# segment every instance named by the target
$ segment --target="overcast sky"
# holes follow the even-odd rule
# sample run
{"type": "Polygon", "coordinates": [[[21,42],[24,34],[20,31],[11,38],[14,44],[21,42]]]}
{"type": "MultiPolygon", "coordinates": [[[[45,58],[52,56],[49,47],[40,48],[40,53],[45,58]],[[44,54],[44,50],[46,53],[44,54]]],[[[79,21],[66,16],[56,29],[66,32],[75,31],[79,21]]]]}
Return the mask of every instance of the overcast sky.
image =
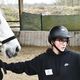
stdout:
{"type": "MultiPolygon", "coordinates": [[[[55,2],[57,0],[23,0],[25,4],[26,3],[30,4],[39,3],[45,3],[50,4],[55,2]]],[[[10,3],[15,4],[13,3],[18,3],[18,0],[0,0],[0,3],[4,3],[5,4],[10,3]]]]}

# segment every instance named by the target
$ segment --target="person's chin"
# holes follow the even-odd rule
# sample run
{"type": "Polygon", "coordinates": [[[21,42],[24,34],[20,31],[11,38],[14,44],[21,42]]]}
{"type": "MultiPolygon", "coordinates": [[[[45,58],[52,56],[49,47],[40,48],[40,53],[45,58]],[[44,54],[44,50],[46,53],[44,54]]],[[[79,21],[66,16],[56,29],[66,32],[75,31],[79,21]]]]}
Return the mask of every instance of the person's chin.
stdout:
{"type": "Polygon", "coordinates": [[[65,48],[60,50],[62,51],[63,53],[65,49],[65,48]]]}

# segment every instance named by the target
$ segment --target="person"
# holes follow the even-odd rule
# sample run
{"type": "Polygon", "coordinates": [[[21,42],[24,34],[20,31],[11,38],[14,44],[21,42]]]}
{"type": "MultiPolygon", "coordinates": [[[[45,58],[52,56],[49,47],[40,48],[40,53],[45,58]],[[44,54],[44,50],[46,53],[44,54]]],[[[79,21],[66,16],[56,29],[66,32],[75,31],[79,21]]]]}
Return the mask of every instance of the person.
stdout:
{"type": "Polygon", "coordinates": [[[38,75],[39,80],[80,80],[80,56],[79,54],[69,50],[67,48],[69,41],[69,40],[71,36],[70,36],[68,31],[66,27],[64,26],[56,26],[52,27],[52,28],[49,33],[48,40],[48,41],[51,45],[51,47],[50,47],[44,52],[42,52],[44,53],[37,56],[31,60],[23,62],[11,63],[7,64],[6,62],[0,61],[0,63],[4,63],[5,69],[8,70],[12,71],[12,72],[20,74],[24,72],[28,75],[38,75]]]}

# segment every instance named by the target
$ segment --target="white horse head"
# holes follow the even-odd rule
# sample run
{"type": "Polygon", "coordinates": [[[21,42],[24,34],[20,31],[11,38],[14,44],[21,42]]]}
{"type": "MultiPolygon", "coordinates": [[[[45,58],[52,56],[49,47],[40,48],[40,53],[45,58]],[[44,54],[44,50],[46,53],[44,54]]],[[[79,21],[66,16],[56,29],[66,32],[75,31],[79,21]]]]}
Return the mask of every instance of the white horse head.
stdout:
{"type": "Polygon", "coordinates": [[[10,58],[14,56],[21,50],[21,46],[20,46],[19,42],[15,36],[7,22],[3,16],[1,12],[0,13],[0,42],[2,43],[1,50],[2,52],[6,54],[6,56],[8,56],[10,58]]]}

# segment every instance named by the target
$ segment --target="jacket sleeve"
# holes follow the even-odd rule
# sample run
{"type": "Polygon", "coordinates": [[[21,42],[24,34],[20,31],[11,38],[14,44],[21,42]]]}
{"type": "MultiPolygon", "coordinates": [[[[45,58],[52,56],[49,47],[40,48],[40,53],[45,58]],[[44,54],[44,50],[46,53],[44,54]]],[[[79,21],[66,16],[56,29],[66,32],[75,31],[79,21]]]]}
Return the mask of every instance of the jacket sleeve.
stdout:
{"type": "Polygon", "coordinates": [[[34,58],[34,59],[27,61],[23,62],[13,63],[8,64],[4,62],[5,68],[7,70],[9,70],[15,73],[18,73],[19,74],[24,72],[29,75],[32,75],[39,74],[41,67],[41,62],[39,58],[37,57],[34,58]]]}
{"type": "Polygon", "coordinates": [[[79,69],[80,67],[80,53],[76,53],[78,54],[78,59],[79,69]]]}

